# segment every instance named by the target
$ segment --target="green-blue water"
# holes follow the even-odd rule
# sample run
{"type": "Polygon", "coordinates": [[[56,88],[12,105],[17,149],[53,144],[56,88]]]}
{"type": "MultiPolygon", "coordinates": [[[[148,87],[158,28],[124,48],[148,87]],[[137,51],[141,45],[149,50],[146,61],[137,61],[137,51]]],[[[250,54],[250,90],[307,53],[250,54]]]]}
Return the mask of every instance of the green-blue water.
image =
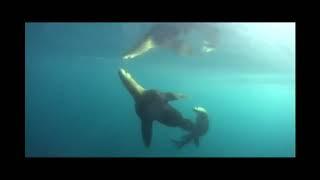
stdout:
{"type": "Polygon", "coordinates": [[[30,157],[295,157],[295,23],[220,23],[219,41],[216,52],[205,54],[195,54],[190,57],[180,56],[166,49],[157,49],[128,63],[124,63],[121,58],[124,52],[134,44],[150,26],[150,24],[128,23],[25,23],[25,112],[25,156],[30,157]],[[208,133],[201,138],[199,147],[190,144],[178,151],[169,140],[178,138],[185,133],[177,128],[166,127],[158,122],[154,123],[151,149],[144,148],[140,130],[140,121],[134,110],[133,99],[122,85],[117,73],[120,67],[127,69],[144,87],[165,91],[178,92],[188,95],[187,99],[170,102],[186,117],[195,119],[195,115],[192,111],[193,106],[204,106],[209,114],[210,125],[208,133]]]}

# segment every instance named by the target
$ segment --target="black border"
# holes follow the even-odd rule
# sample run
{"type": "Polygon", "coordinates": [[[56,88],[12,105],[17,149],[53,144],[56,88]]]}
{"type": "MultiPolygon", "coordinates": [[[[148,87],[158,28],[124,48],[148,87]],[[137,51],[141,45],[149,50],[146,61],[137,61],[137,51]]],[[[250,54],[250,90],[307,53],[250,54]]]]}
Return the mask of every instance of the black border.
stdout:
{"type": "MultiPolygon", "coordinates": [[[[159,17],[153,15],[149,15],[153,13],[147,12],[137,15],[127,14],[118,16],[114,14],[107,17],[92,17],[84,15],[80,18],[72,15],[60,15],[53,16],[44,11],[39,14],[33,14],[25,15],[24,18],[16,18],[17,22],[12,26],[16,31],[13,37],[15,45],[15,49],[12,54],[17,61],[14,61],[14,71],[10,73],[11,77],[15,79],[10,81],[12,86],[18,95],[12,96],[11,102],[18,106],[18,110],[14,108],[13,115],[10,119],[15,118],[14,125],[17,136],[13,138],[11,147],[14,147],[14,159],[37,162],[41,164],[45,161],[49,160],[55,162],[63,160],[68,162],[71,161],[76,163],[79,161],[98,162],[116,164],[117,167],[122,165],[124,163],[135,164],[137,159],[143,163],[150,163],[154,164],[154,160],[158,161],[178,159],[182,164],[186,164],[190,163],[190,159],[196,164],[200,161],[209,161],[214,160],[215,163],[226,164],[235,164],[241,166],[243,160],[248,160],[270,162],[270,160],[283,160],[291,162],[300,159],[305,159],[307,155],[305,147],[306,147],[305,136],[306,132],[305,127],[305,123],[302,123],[302,112],[300,111],[302,102],[300,86],[301,84],[302,67],[301,55],[299,51],[303,49],[302,41],[298,34],[302,33],[300,21],[290,15],[286,15],[276,18],[269,15],[260,16],[240,15],[227,15],[225,14],[215,15],[204,14],[195,16],[191,14],[178,16],[166,15],[159,17]],[[296,158],[191,158],[187,159],[179,158],[99,158],[25,158],[24,137],[25,133],[24,124],[25,111],[24,106],[25,106],[24,81],[25,69],[24,58],[24,40],[25,22],[120,22],[181,22],[179,21],[187,22],[296,22],[296,100],[296,158]]],[[[176,164],[174,163],[168,166],[173,166],[176,164]]]]}

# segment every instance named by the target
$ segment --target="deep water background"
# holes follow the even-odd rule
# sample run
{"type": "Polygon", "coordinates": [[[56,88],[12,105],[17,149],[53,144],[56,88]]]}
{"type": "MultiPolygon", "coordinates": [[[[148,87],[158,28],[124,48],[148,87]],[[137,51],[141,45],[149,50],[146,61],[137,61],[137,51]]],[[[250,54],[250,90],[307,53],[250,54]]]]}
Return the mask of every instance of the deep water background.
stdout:
{"type": "Polygon", "coordinates": [[[179,56],[166,49],[158,49],[125,64],[121,59],[122,54],[135,43],[152,24],[148,23],[25,23],[25,156],[30,157],[295,157],[295,23],[219,23],[219,41],[216,52],[208,54],[197,53],[190,57],[179,56]],[[169,140],[178,138],[185,133],[177,128],[170,128],[156,122],[153,127],[153,136],[151,148],[147,149],[143,145],[140,129],[140,121],[134,111],[133,99],[121,84],[117,72],[120,67],[127,69],[138,81],[147,88],[183,93],[187,95],[187,99],[171,102],[173,106],[180,110],[185,116],[194,119],[195,115],[192,111],[193,106],[204,106],[209,114],[210,125],[208,133],[200,139],[200,148],[191,144],[178,151],[169,140]]]}

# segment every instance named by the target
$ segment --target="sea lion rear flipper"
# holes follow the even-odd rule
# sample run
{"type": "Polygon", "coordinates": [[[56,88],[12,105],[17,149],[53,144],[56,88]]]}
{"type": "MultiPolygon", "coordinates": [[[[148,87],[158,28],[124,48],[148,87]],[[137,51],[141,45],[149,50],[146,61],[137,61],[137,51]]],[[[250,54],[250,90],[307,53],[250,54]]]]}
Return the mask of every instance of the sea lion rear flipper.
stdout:
{"type": "Polygon", "coordinates": [[[141,126],[143,141],[145,146],[148,147],[150,146],[152,137],[152,121],[147,120],[143,120],[140,122],[142,122],[141,126]]]}

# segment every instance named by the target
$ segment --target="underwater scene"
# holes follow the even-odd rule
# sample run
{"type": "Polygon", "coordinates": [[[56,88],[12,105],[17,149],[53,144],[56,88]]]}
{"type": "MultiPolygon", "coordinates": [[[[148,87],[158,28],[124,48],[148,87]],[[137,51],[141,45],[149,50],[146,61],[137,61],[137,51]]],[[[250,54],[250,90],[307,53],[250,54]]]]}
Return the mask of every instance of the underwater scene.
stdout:
{"type": "Polygon", "coordinates": [[[295,22],[271,23],[264,22],[232,23],[193,23],[179,22],[175,23],[93,22],[25,22],[25,157],[210,157],[214,158],[249,157],[296,157],[295,88],[295,22]]]}

